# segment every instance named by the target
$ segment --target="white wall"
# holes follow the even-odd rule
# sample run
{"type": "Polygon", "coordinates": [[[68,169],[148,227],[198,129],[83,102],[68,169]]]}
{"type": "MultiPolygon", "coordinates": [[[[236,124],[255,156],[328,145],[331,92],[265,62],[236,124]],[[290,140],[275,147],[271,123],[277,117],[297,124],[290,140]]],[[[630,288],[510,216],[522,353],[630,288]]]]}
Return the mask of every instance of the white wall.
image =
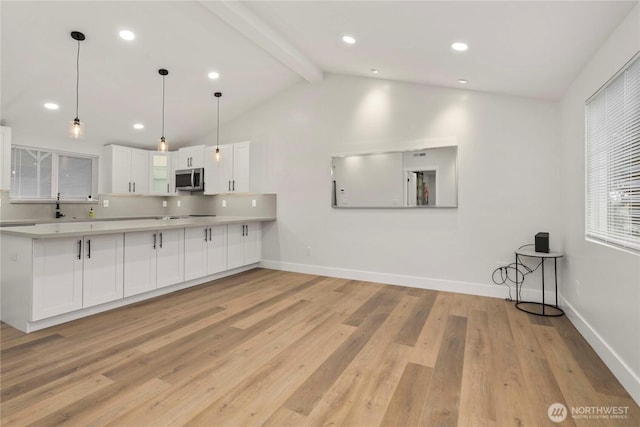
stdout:
{"type": "MultiPolygon", "coordinates": [[[[559,220],[558,153],[560,128],[558,103],[365,78],[328,75],[317,84],[300,83],[220,129],[225,142],[250,139],[262,141],[267,145],[269,190],[278,194],[278,222],[265,228],[263,250],[265,265],[273,267],[489,295],[507,296],[506,288],[491,286],[491,273],[498,261],[513,261],[513,250],[526,243],[532,243],[536,231],[550,231],[552,248],[558,249],[563,239],[559,220]],[[449,145],[453,142],[459,145],[459,207],[439,209],[334,209],[330,207],[331,197],[330,173],[331,155],[449,145]]],[[[530,286],[538,290],[540,278],[531,278],[530,286]]]]}
{"type": "Polygon", "coordinates": [[[562,177],[562,223],[565,231],[563,244],[566,254],[562,294],[570,308],[569,312],[570,318],[638,403],[640,399],[640,256],[586,241],[584,237],[584,159],[584,102],[594,93],[626,63],[640,48],[640,6],[636,6],[587,65],[566,93],[562,101],[562,139],[561,143],[562,177]]]}

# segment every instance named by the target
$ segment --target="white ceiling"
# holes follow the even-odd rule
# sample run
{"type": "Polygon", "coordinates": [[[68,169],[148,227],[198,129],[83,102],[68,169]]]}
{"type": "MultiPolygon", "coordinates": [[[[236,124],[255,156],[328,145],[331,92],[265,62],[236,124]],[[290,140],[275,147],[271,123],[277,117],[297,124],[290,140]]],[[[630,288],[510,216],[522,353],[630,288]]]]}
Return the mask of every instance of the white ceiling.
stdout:
{"type": "Polygon", "coordinates": [[[196,1],[29,2],[4,0],[0,3],[1,25],[1,122],[20,132],[44,139],[67,139],[68,125],[75,115],[75,65],[77,44],[68,34],[76,29],[88,37],[80,46],[80,119],[86,123],[86,143],[100,145],[112,142],[154,148],[161,133],[162,80],[156,70],[167,67],[165,135],[172,149],[189,144],[216,129],[215,91],[222,91],[220,120],[223,124],[303,79],[312,84],[322,79],[323,72],[345,74],[461,88],[458,78],[468,79],[467,89],[557,100],[587,61],[638,1],[465,2],[449,1],[270,1],[242,2],[196,1]],[[469,43],[469,51],[462,53],[450,50],[450,43],[460,40],[469,43]],[[128,43],[117,37],[120,29],[131,29],[138,37],[128,43]],[[60,110],[50,112],[42,107],[47,100],[60,104],[60,110]],[[345,45],[340,39],[346,33],[358,39],[355,45],[345,45]],[[219,71],[220,80],[207,79],[208,71],[219,71]],[[145,130],[137,131],[131,127],[136,122],[145,123],[145,130]],[[371,68],[379,69],[379,75],[370,74],[371,68]]]}

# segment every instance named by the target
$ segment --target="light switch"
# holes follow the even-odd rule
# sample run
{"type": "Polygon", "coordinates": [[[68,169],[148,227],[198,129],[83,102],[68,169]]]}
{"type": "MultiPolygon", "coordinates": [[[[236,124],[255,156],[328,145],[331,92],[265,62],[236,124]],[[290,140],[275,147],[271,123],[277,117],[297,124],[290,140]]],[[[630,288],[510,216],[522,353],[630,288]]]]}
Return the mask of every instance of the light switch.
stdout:
{"type": "Polygon", "coordinates": [[[167,202],[168,201],[164,200],[162,202],[162,207],[166,207],[165,208],[167,207],[167,202]]]}
{"type": "Polygon", "coordinates": [[[227,205],[226,200],[222,200],[222,207],[226,207],[227,205]]]}
{"type": "Polygon", "coordinates": [[[257,204],[256,205],[256,201],[254,198],[252,201],[252,207],[253,207],[255,208],[257,204]]]}
{"type": "Polygon", "coordinates": [[[104,208],[108,208],[109,206],[109,200],[103,200],[103,206],[104,208]]]}
{"type": "Polygon", "coordinates": [[[177,202],[177,207],[181,207],[181,202],[179,199],[177,202]]]}

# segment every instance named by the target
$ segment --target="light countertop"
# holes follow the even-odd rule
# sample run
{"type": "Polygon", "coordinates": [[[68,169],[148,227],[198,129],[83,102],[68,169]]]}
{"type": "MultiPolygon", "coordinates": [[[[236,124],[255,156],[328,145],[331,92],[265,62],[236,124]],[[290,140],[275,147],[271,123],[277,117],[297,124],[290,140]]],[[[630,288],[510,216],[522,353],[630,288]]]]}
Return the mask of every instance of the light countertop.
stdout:
{"type": "Polygon", "coordinates": [[[275,217],[224,216],[223,216],[214,217],[196,217],[165,219],[136,219],[81,222],[66,222],[7,227],[0,227],[2,234],[38,239],[64,237],[143,231],[218,225],[256,222],[275,221],[275,217]]]}

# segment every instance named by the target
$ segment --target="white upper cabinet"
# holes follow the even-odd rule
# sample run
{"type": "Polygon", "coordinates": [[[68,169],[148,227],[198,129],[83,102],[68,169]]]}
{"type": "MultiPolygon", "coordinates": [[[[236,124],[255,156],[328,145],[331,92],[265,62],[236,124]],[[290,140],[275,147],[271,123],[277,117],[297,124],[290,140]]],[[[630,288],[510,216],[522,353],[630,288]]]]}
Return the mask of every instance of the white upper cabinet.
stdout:
{"type": "Polygon", "coordinates": [[[149,151],[122,146],[112,145],[106,145],[103,150],[102,166],[103,174],[103,193],[110,194],[133,194],[144,195],[149,194],[149,151]]]}
{"type": "Polygon", "coordinates": [[[154,195],[170,195],[171,189],[171,176],[173,171],[172,166],[172,157],[170,152],[155,152],[151,151],[149,154],[149,165],[150,173],[149,194],[154,195]]]}
{"type": "Polygon", "coordinates": [[[0,129],[0,190],[10,190],[11,170],[11,128],[3,126],[0,129]]]}
{"type": "Polygon", "coordinates": [[[179,162],[178,163],[178,170],[184,169],[199,168],[203,168],[205,164],[204,159],[204,155],[205,147],[203,144],[198,146],[186,147],[178,149],[179,162]]]}
{"type": "Polygon", "coordinates": [[[243,193],[259,191],[260,177],[262,166],[257,144],[249,142],[242,142],[229,145],[223,145],[219,147],[220,153],[220,160],[216,162],[215,155],[216,146],[207,147],[205,151],[205,194],[243,193]]]}

